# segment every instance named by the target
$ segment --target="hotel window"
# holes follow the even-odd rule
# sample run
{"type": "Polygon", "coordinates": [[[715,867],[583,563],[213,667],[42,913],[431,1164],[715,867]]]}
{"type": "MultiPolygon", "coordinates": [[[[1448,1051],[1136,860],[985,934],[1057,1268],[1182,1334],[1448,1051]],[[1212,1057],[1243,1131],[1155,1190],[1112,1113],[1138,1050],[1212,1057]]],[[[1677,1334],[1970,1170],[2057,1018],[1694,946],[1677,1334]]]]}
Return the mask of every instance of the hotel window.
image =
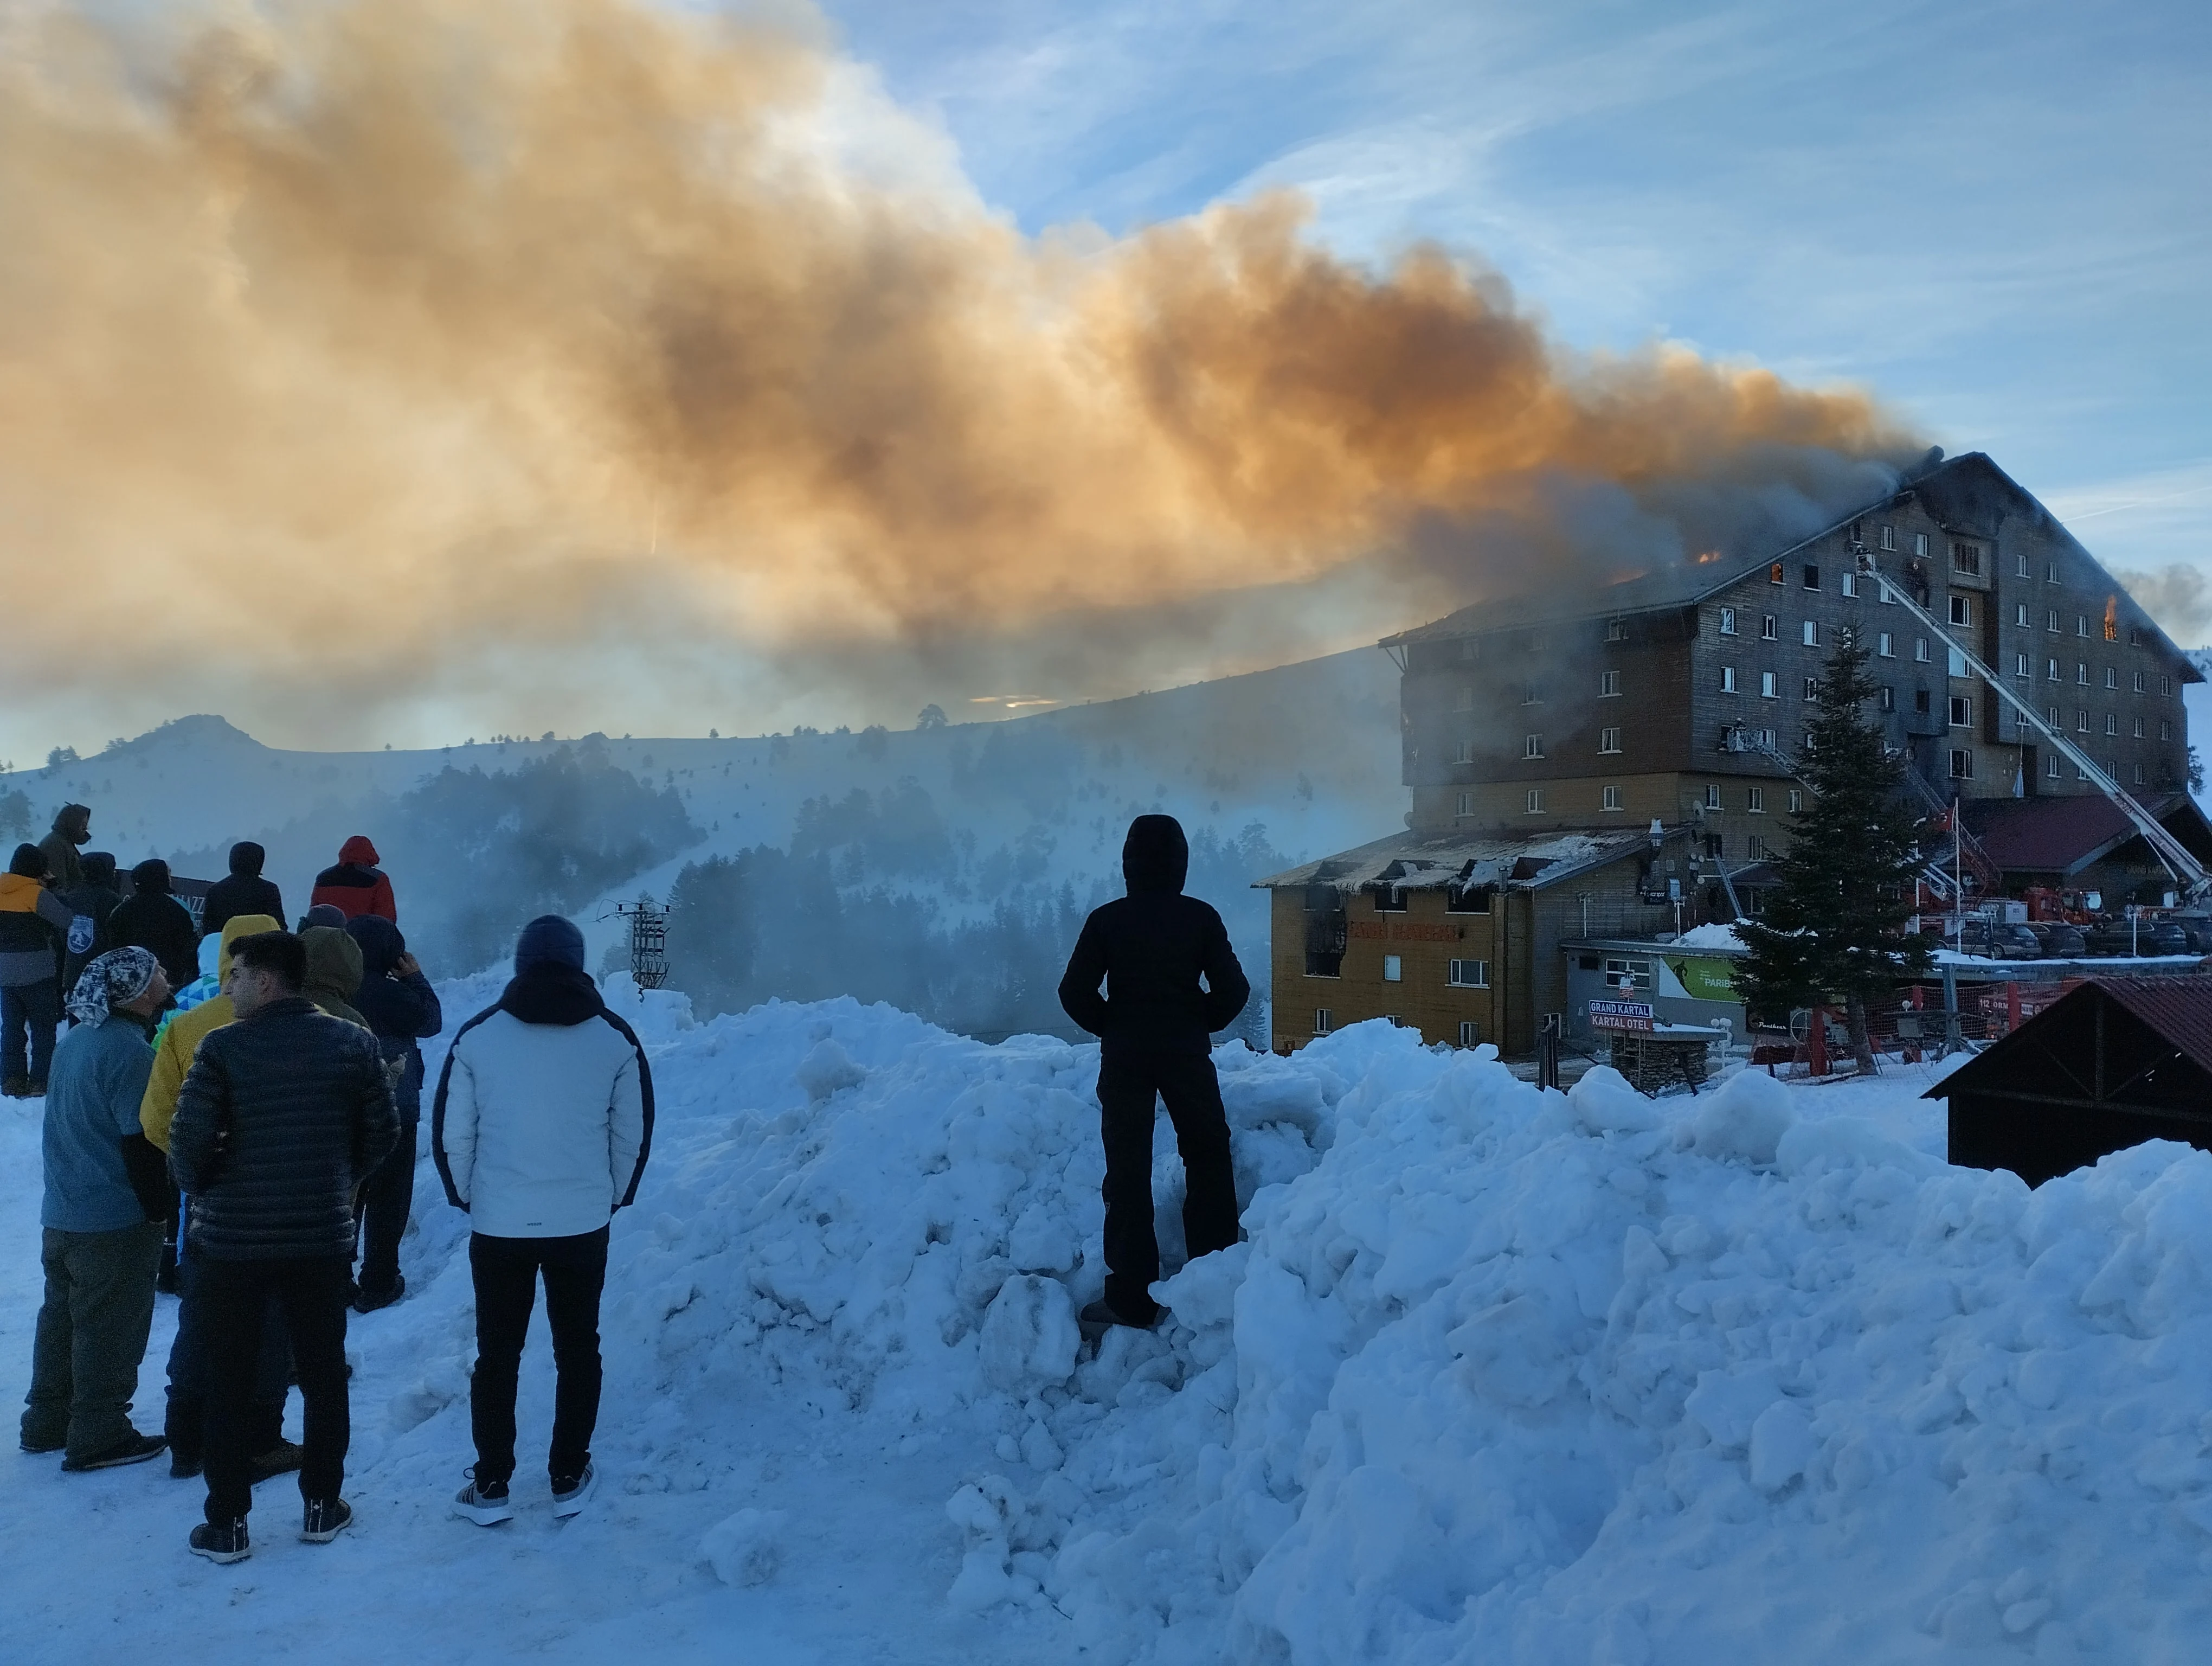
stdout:
{"type": "Polygon", "coordinates": [[[1736,610],[1732,607],[1722,607],[1719,611],[1719,634],[1729,635],[1737,634],[1736,619],[1736,610]]]}
{"type": "Polygon", "coordinates": [[[1524,737],[1524,759],[1541,759],[1544,756],[1540,734],[1530,733],[1524,737]]]}
{"type": "Polygon", "coordinates": [[[1455,744],[1455,754],[1451,762],[1457,765],[1471,765],[1474,761],[1474,744],[1470,739],[1462,739],[1455,744]]]}
{"type": "Polygon", "coordinates": [[[2085,663],[2077,662],[2075,682],[2077,685],[2086,687],[2090,685],[2091,680],[2088,668],[2085,663]]]}
{"type": "Polygon", "coordinates": [[[1801,632],[1802,645],[1811,647],[1817,647],[1820,643],[1820,636],[1818,621],[1807,620],[1802,623],[1801,632]]]}
{"type": "Polygon", "coordinates": [[[1954,626],[1969,627],[1972,624],[1970,599],[1963,594],[1952,594],[1948,599],[1949,623],[1954,626]]]}
{"type": "Polygon", "coordinates": [[[2107,713],[2105,717],[2104,733],[2109,737],[2117,737],[2118,733],[2118,721],[2117,714],[2107,713]]]}
{"type": "Polygon", "coordinates": [[[2133,673],[2133,690],[2138,694],[2147,692],[2147,681],[2146,673],[2139,670],[2133,673]]]}
{"type": "Polygon", "coordinates": [[[1624,642],[1626,639],[1626,622],[1619,618],[1607,621],[1605,639],[1607,642],[1624,642]]]}
{"type": "Polygon", "coordinates": [[[1475,812],[1475,794],[1471,792],[1461,792],[1456,798],[1456,815],[1462,817],[1470,816],[1475,812]]]}
{"type": "Polygon", "coordinates": [[[1650,990],[1653,986],[1652,962],[1646,959],[1621,957],[1609,957],[1605,959],[1603,971],[1607,988],[1617,991],[1626,987],[1638,990],[1650,990]]]}
{"type": "Polygon", "coordinates": [[[2015,553],[2015,576],[2025,579],[2030,576],[2029,562],[2027,556],[2022,553],[2015,553]]]}
{"type": "Polygon", "coordinates": [[[1544,797],[1542,788],[1530,788],[1524,794],[1524,813],[1541,813],[1544,809],[1544,797]]]}
{"type": "Polygon", "coordinates": [[[2028,611],[2025,604],[2017,604],[2015,609],[2015,627],[2026,629],[2029,626],[2028,611]]]}
{"type": "Polygon", "coordinates": [[[1948,722],[1950,727],[1971,727],[1972,721],[1972,701],[1971,696],[1952,696],[1948,702],[1948,722]]]}
{"type": "Polygon", "coordinates": [[[1884,524],[1881,529],[1881,548],[1885,551],[1895,551],[1896,546],[1895,527],[1892,524],[1884,524]]]}
{"type": "Polygon", "coordinates": [[[1765,615],[1762,617],[1761,636],[1763,640],[1772,641],[1778,641],[1778,622],[1776,616],[1765,615]]]}
{"type": "Polygon", "coordinates": [[[2046,759],[2045,775],[2050,778],[2056,779],[2062,777],[2062,765],[2060,757],[2055,752],[2049,755],[2046,759]]]}
{"type": "Polygon", "coordinates": [[[2052,707],[2046,709],[2046,727],[2055,730],[2063,728],[2063,717],[2060,708],[2052,707]]]}
{"type": "Polygon", "coordinates": [[[2138,763],[2133,766],[2133,784],[2140,786],[2144,785],[2144,769],[2142,764],[2138,763]]]}
{"type": "Polygon", "coordinates": [[[1914,710],[1917,714],[1926,715],[1932,713],[1930,691],[1923,687],[1914,690],[1914,710]]]}
{"type": "MultiPolygon", "coordinates": [[[[1760,745],[1771,749],[1776,744],[1776,732],[1771,728],[1762,728],[1754,732],[1760,745]]],[[[1714,807],[1718,806],[1717,787],[1709,788],[1709,796],[1714,807]]]]}
{"type": "Polygon", "coordinates": [[[1877,654],[1879,657],[1888,658],[1895,657],[1893,635],[1888,632],[1881,632],[1877,635],[1877,654]]]}
{"type": "Polygon", "coordinates": [[[1470,1020],[1462,1020],[1459,1025],[1459,1046],[1463,1049],[1471,1049],[1480,1045],[1480,1027],[1477,1022],[1470,1020]]]}
{"type": "Polygon", "coordinates": [[[1973,754],[1970,749],[1955,748],[1950,750],[1950,775],[1952,779],[1968,780],[1973,777],[1973,754]]]}
{"type": "Polygon", "coordinates": [[[1790,788],[1788,794],[1788,807],[1790,813],[1795,814],[1802,812],[1803,806],[1803,791],[1800,788],[1790,788]]]}
{"type": "Polygon", "coordinates": [[[1954,571],[1963,575],[1979,576],[1982,571],[1982,551],[1978,544],[1954,540],[1951,545],[1952,562],[1954,571]]]}
{"type": "Polygon", "coordinates": [[[1966,657],[1962,650],[1956,648],[1951,648],[1947,650],[1947,667],[1948,675],[1955,678],[1968,675],[1966,657]]]}
{"type": "Polygon", "coordinates": [[[2028,655],[2023,653],[2016,655],[2016,666],[2015,675],[2021,678],[2033,678],[2032,665],[2028,655]]]}
{"type": "Polygon", "coordinates": [[[1462,711],[1472,711],[1475,707],[1475,689],[1471,685],[1462,685],[1457,690],[1455,709],[1462,711]]]}
{"type": "Polygon", "coordinates": [[[1816,591],[1821,588],[1820,567],[1816,564],[1806,563],[1802,569],[1802,583],[1805,589],[1816,591]]]}
{"type": "Polygon", "coordinates": [[[2077,732],[2084,733],[2089,733],[2091,728],[2091,715],[2087,708],[2077,708],[2075,726],[2077,732]]]}
{"type": "Polygon", "coordinates": [[[1705,807],[1709,810],[1719,810],[1722,806],[1722,793],[1719,785],[1708,783],[1705,788],[1705,807]]]}
{"type": "Polygon", "coordinates": [[[2047,660],[2046,680],[2056,683],[2061,679],[2060,663],[2054,658],[2047,660]]]}
{"type": "Polygon", "coordinates": [[[2145,737],[2145,722],[2143,718],[2138,715],[2132,718],[2132,738],[2141,739],[2145,737]]]}
{"type": "Polygon", "coordinates": [[[1802,699],[1807,702],[1816,702],[1819,698],[1819,678],[1808,676],[1803,678],[1802,699]]]}
{"type": "Polygon", "coordinates": [[[1764,837],[1754,834],[1747,836],[1746,845],[1746,860],[1754,862],[1768,860],[1771,853],[1769,846],[1764,837]]]}
{"type": "Polygon", "coordinates": [[[1784,565],[1779,562],[1774,562],[1770,568],[1770,583],[1778,587],[1785,583],[1784,565]]]}
{"type": "Polygon", "coordinates": [[[1747,788],[1747,811],[1751,813],[1765,813],[1764,787],[1755,786],[1747,788]]]}
{"type": "Polygon", "coordinates": [[[1859,593],[1856,583],[1856,574],[1847,569],[1840,575],[1839,586],[1841,593],[1847,598],[1856,598],[1859,593]]]}
{"type": "Polygon", "coordinates": [[[2172,693],[2172,678],[2169,676],[2161,676],[2160,693],[2164,696],[2171,696],[2172,693]]]}
{"type": "Polygon", "coordinates": [[[2160,723],[2159,738],[2163,741],[2170,741],[2172,738],[2171,721],[2162,719],[2160,723]]]}
{"type": "Polygon", "coordinates": [[[1618,812],[1624,809],[1622,789],[1619,785],[1606,785],[1601,789],[1601,809],[1609,812],[1618,812]]]}
{"type": "Polygon", "coordinates": [[[1621,692],[1620,680],[1621,673],[1616,670],[1601,672],[1600,697],[1618,697],[1621,692]]]}
{"type": "Polygon", "coordinates": [[[1384,982],[1397,982],[1402,981],[1402,957],[1396,955],[1384,955],[1382,964],[1382,976],[1384,982]]]}
{"type": "Polygon", "coordinates": [[[2056,563],[2046,563],[2045,570],[2045,581],[2056,584],[2060,581],[2058,569],[2056,563]]]}
{"type": "Polygon", "coordinates": [[[2051,633],[2057,633],[2060,629],[2059,616],[2054,609],[2046,611],[2046,630],[2051,633]]]}
{"type": "Polygon", "coordinates": [[[1737,691],[1736,670],[1733,666],[1724,666],[1720,668],[1721,673],[1721,691],[1733,693],[1737,691]]]}
{"type": "Polygon", "coordinates": [[[1930,659],[1929,643],[1925,638],[1915,637],[1913,657],[1916,662],[1923,663],[1929,662],[1930,659]]]}
{"type": "MultiPolygon", "coordinates": [[[[1448,982],[1450,987],[1483,988],[1489,988],[1489,962],[1486,959],[1472,959],[1453,958],[1449,963],[1448,982]]],[[[1463,1030],[1472,1026],[1462,1025],[1463,1030]]]]}
{"type": "Polygon", "coordinates": [[[2087,616],[2077,615],[2075,634],[2077,637],[2086,639],[2090,635],[2087,616]]]}
{"type": "Polygon", "coordinates": [[[1760,675],[1760,694],[1764,698],[1777,698],[1777,674],[1772,672],[1762,672],[1760,675]]]}
{"type": "Polygon", "coordinates": [[[2108,666],[2104,668],[2104,687],[2109,690],[2117,690],[2119,685],[2117,669],[2108,666]]]}
{"type": "Polygon", "coordinates": [[[1602,754],[1618,754],[1621,752],[1621,728],[1617,727],[1601,728],[1599,751],[1602,754]]]}
{"type": "Polygon", "coordinates": [[[1315,1010],[1313,1032],[1316,1037],[1323,1036],[1330,1032],[1333,1027],[1333,1014],[1330,1009],[1320,1008],[1315,1010]]]}
{"type": "Polygon", "coordinates": [[[1895,708],[1894,688],[1891,685],[1884,684],[1880,687],[1878,693],[1878,709],[1884,712],[1893,712],[1895,708]]]}
{"type": "Polygon", "coordinates": [[[1463,660],[1475,660],[1478,657],[1478,644],[1474,638],[1462,638],[1458,644],[1458,657],[1463,660]]]}
{"type": "Polygon", "coordinates": [[[1531,684],[1525,687],[1521,704],[1528,705],[1541,703],[1543,696],[1540,685],[1531,684]]]}
{"type": "Polygon", "coordinates": [[[1929,552],[1928,535],[1924,533],[1914,533],[1913,544],[1913,552],[1916,556],[1925,557],[1929,552]]]}

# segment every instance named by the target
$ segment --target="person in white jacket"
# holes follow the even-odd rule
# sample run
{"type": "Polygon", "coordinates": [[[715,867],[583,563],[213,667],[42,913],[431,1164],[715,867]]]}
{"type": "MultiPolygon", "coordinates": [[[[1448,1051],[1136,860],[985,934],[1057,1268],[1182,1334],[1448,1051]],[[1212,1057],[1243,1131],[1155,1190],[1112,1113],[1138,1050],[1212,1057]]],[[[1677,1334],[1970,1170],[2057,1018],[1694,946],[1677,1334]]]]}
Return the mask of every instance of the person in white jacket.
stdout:
{"type": "Polygon", "coordinates": [[[470,1213],[478,1353],[471,1387],[471,1424],[477,1460],[456,1501],[457,1512],[487,1527],[513,1517],[508,1488],[515,1464],[515,1397],[520,1358],[539,1279],[543,1279],[557,1376],[549,1466],[556,1517],[577,1514],[596,1483],[590,1452],[602,1385],[598,1323],[612,1213],[633,1201],[649,1152],[654,1105],[649,1065],[634,1031],[606,1007],[585,968],[583,936],[568,920],[548,915],[526,926],[517,945],[514,975],[497,1004],[461,1027],[448,1054],[433,1104],[433,1153],[450,1202],[470,1213]]]}

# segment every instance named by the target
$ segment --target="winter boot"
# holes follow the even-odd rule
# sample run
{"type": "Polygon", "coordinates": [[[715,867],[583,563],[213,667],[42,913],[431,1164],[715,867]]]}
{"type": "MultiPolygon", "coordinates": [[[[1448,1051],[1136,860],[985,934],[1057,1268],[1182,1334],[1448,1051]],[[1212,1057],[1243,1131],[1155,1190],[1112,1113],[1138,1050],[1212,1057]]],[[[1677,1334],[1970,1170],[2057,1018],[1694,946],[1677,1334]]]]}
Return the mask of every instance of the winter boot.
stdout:
{"type": "Polygon", "coordinates": [[[135,1464],[152,1459],[167,1449],[167,1441],[164,1436],[134,1434],[99,1452],[81,1458],[65,1457],[60,1468],[65,1472],[78,1473],[135,1464]]]}
{"type": "Polygon", "coordinates": [[[304,1448],[297,1443],[280,1439],[275,1445],[252,1456],[249,1461],[250,1484],[258,1484],[276,1476],[298,1471],[304,1462],[304,1448]]]}
{"type": "Polygon", "coordinates": [[[305,1502],[301,1537],[304,1542],[322,1544],[330,1542],[353,1523],[354,1515],[349,1505],[341,1498],[327,1500],[309,1500],[305,1502]]]}
{"type": "Polygon", "coordinates": [[[471,1481],[455,1496],[455,1512],[486,1528],[511,1520],[514,1515],[507,1482],[477,1480],[473,1468],[468,1471],[471,1481]]]}
{"type": "Polygon", "coordinates": [[[364,1315],[394,1304],[401,1299],[405,1291],[405,1280],[403,1275],[395,1277],[389,1289],[373,1291],[365,1287],[357,1288],[351,1303],[354,1310],[364,1315]]]}
{"type": "Polygon", "coordinates": [[[225,1524],[203,1523],[192,1529],[187,1543],[191,1553],[218,1564],[231,1564],[245,1560],[250,1554],[250,1541],[246,1517],[238,1517],[225,1524]]]}
{"type": "Polygon", "coordinates": [[[1079,1328],[1085,1334],[1095,1337],[1103,1335],[1113,1326],[1118,1325],[1138,1329],[1155,1329],[1170,1316],[1169,1310],[1157,1306],[1150,1321],[1140,1321],[1125,1316],[1103,1298],[1085,1304],[1079,1316],[1079,1328]]]}
{"type": "Polygon", "coordinates": [[[594,1467],[587,1461],[580,1476],[552,1476],[553,1512],[556,1518],[572,1517],[580,1512],[595,1488],[597,1479],[594,1467]]]}

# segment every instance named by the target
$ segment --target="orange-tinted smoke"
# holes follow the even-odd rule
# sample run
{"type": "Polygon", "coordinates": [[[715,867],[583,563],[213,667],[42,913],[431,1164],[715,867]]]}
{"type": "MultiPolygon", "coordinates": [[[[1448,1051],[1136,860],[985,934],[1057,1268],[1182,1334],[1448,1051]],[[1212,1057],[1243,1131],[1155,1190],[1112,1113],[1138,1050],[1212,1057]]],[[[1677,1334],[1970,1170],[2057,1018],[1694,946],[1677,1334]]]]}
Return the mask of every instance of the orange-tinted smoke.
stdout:
{"type": "Polygon", "coordinates": [[[632,0],[342,0],[268,8],[149,9],[157,22],[104,25],[66,7],[9,13],[0,65],[0,547],[18,588],[14,679],[74,677],[84,577],[98,575],[102,633],[152,674],[190,679],[214,657],[292,689],[388,689],[490,644],[523,660],[660,621],[777,651],[814,641],[948,641],[1322,577],[1383,549],[1418,516],[1479,516],[1549,471],[1638,488],[1681,474],[1729,478],[1733,459],[1783,447],[1883,454],[1903,442],[1869,401],[1668,350],[1596,362],[1561,355],[1494,282],[1426,250],[1378,276],[1302,240],[1300,203],[1271,197],[1115,240],[1088,231],[1027,239],[977,203],[950,167],[885,166],[903,132],[921,154],[938,142],[890,109],[814,32],[663,11],[632,0]]]}

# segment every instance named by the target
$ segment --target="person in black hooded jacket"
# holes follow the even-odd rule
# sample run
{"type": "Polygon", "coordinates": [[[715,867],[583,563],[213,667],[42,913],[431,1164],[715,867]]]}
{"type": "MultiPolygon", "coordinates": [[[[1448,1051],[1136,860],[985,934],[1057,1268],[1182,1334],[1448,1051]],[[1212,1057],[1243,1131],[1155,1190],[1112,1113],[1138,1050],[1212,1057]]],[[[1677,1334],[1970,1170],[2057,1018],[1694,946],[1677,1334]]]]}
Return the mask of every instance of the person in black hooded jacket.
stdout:
{"type": "Polygon", "coordinates": [[[1156,1101],[1165,1100],[1188,1177],[1182,1225],[1190,1260],[1235,1243],[1238,1229],[1229,1134],[1209,1037],[1234,1021],[1249,998],[1250,988],[1214,908],[1182,892],[1189,864],[1188,843],[1180,824],[1169,815],[1144,815],[1131,823],[1121,856],[1127,895],[1091,913],[1058,988],[1062,1006],[1077,1024],[1102,1040],[1098,1092],[1105,1157],[1105,1298],[1085,1307],[1085,1322],[1150,1327],[1162,1311],[1149,1292],[1160,1271],[1152,1193],[1152,1150],[1156,1101]]]}
{"type": "Polygon", "coordinates": [[[201,936],[219,935],[224,925],[234,916],[252,914],[265,915],[282,922],[286,917],[279,886],[263,877],[266,850],[259,844],[247,840],[234,843],[228,853],[228,876],[210,887],[204,905],[200,930],[201,936]]]}
{"type": "Polygon", "coordinates": [[[110,852],[88,852],[82,858],[82,883],[62,894],[79,921],[90,922],[87,925],[73,924],[66,954],[62,988],[73,990],[77,978],[90,962],[115,945],[110,939],[108,920],[123,899],[117,883],[115,858],[110,852]]]}
{"type": "Polygon", "coordinates": [[[140,946],[155,953],[173,988],[182,989],[198,976],[198,935],[189,911],[170,892],[170,871],[166,861],[150,858],[131,869],[133,893],[116,906],[108,917],[108,947],[140,946]]]}
{"type": "Polygon", "coordinates": [[[362,953],[363,977],[352,1003],[376,1037],[388,1071],[395,1073],[395,1096],[400,1122],[399,1141],[364,1185],[356,1213],[364,1248],[353,1306],[362,1313],[373,1311],[398,1301],[406,1287],[398,1269],[398,1249],[410,1213],[417,1153],[423,1064],[417,1042],[437,1036],[443,1028],[441,1003],[396,925],[379,916],[362,915],[344,927],[362,953]]]}

